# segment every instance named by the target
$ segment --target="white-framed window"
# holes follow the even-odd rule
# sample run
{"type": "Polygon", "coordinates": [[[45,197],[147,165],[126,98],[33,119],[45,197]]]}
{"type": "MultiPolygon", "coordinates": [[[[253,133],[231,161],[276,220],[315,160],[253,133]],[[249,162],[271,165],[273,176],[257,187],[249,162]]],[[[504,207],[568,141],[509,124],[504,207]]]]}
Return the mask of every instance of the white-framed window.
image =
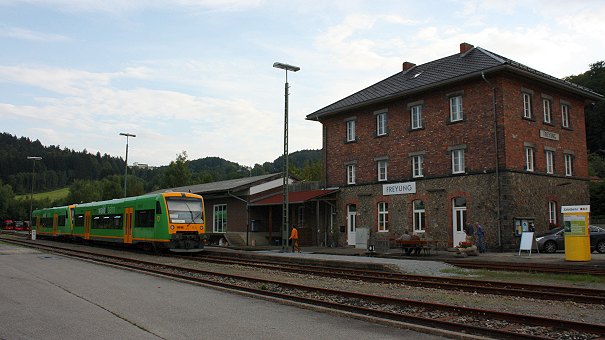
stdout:
{"type": "Polygon", "coordinates": [[[384,202],[379,202],[378,205],[378,231],[381,232],[387,232],[388,230],[388,203],[384,202]]]}
{"type": "Polygon", "coordinates": [[[425,205],[423,201],[421,200],[414,200],[413,203],[413,222],[414,232],[424,232],[425,230],[425,205]]]}
{"type": "Polygon", "coordinates": [[[562,126],[568,128],[570,127],[569,120],[569,105],[565,104],[562,104],[561,107],[561,112],[562,118],[561,116],[562,122],[562,126]]]}
{"type": "Polygon", "coordinates": [[[415,155],[411,157],[412,165],[412,173],[414,178],[423,177],[424,159],[424,155],[415,155]]]}
{"type": "Polygon", "coordinates": [[[463,120],[463,111],[462,100],[462,96],[453,96],[455,97],[450,97],[450,121],[452,122],[459,121],[463,120]]]}
{"type": "Polygon", "coordinates": [[[546,173],[549,174],[553,174],[554,172],[554,152],[550,150],[546,150],[545,152],[546,166],[546,173]]]}
{"type": "Polygon", "coordinates": [[[381,136],[386,135],[387,131],[386,127],[387,121],[387,116],[386,112],[381,112],[377,114],[376,115],[376,128],[377,126],[376,134],[377,136],[381,136]]]}
{"type": "Polygon", "coordinates": [[[565,175],[568,176],[573,176],[573,155],[571,154],[566,154],[564,155],[565,167],[565,175]]]}
{"type": "Polygon", "coordinates": [[[549,224],[557,224],[557,203],[554,201],[549,201],[548,204],[548,214],[549,224]]]}
{"type": "Polygon", "coordinates": [[[543,106],[544,122],[550,124],[551,122],[551,101],[548,99],[543,99],[543,106]]]}
{"type": "Polygon", "coordinates": [[[415,105],[410,108],[411,116],[411,128],[414,129],[418,129],[422,128],[422,105],[415,105]]]}
{"type": "Polygon", "coordinates": [[[466,172],[465,171],[465,166],[464,153],[465,155],[464,149],[456,149],[458,150],[453,150],[451,151],[452,159],[452,174],[457,174],[466,172]]]}
{"type": "Polygon", "coordinates": [[[347,166],[347,184],[355,184],[356,182],[356,165],[354,164],[350,164],[348,165],[347,166]]]}
{"type": "Polygon", "coordinates": [[[377,173],[378,181],[386,181],[387,179],[387,175],[388,161],[386,160],[380,160],[378,161],[377,162],[377,173]]]}
{"type": "Polygon", "coordinates": [[[227,231],[227,204],[218,204],[213,206],[213,233],[223,233],[227,231]]]}
{"type": "Polygon", "coordinates": [[[526,163],[526,171],[531,172],[535,171],[534,170],[534,167],[535,151],[533,147],[526,147],[525,149],[526,163]]]}
{"type": "Polygon", "coordinates": [[[347,142],[351,142],[356,140],[356,121],[354,120],[348,120],[346,123],[346,140],[347,142]]]}
{"type": "Polygon", "coordinates": [[[531,94],[527,93],[523,93],[523,117],[526,118],[531,119],[532,117],[531,94]]]}

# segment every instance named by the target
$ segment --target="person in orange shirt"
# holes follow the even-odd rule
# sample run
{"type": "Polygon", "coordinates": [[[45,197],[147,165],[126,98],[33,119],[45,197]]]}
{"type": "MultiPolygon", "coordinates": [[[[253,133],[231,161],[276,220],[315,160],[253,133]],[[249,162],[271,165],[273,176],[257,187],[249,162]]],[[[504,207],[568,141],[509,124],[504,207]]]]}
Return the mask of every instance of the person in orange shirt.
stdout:
{"type": "Polygon", "coordinates": [[[301,252],[301,249],[299,243],[298,231],[296,227],[297,226],[292,226],[292,229],[291,234],[289,239],[293,241],[292,242],[293,252],[301,252]]]}

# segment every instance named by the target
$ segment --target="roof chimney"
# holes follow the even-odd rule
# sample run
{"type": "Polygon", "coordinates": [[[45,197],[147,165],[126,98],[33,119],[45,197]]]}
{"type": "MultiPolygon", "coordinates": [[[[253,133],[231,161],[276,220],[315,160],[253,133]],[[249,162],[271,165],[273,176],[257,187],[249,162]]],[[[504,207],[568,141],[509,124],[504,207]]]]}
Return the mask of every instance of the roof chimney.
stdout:
{"type": "Polygon", "coordinates": [[[474,46],[465,42],[460,44],[460,54],[463,54],[469,51],[474,48],[474,46]]]}
{"type": "Polygon", "coordinates": [[[416,64],[409,62],[408,63],[407,61],[402,64],[402,70],[405,71],[406,71],[416,66],[416,64]]]}

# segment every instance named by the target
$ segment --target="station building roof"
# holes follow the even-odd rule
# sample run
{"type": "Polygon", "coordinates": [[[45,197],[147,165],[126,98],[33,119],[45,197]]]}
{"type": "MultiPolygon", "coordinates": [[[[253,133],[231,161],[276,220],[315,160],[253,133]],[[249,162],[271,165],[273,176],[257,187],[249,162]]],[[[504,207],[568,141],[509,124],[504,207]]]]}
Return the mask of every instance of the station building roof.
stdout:
{"type": "Polygon", "coordinates": [[[463,42],[460,46],[460,53],[422,64],[417,66],[409,62],[404,63],[404,70],[393,75],[347,97],[307,115],[306,120],[317,120],[326,116],[343,112],[429,90],[433,88],[496,72],[506,71],[518,74],[570,92],[589,100],[602,100],[603,96],[587,88],[562,79],[554,77],[502,56],[479,47],[474,47],[463,42]]]}
{"type": "MultiPolygon", "coordinates": [[[[339,191],[336,189],[329,190],[313,190],[294,192],[288,192],[288,203],[290,204],[303,203],[315,199],[327,196],[333,193],[339,191]]],[[[273,196],[261,199],[250,203],[250,206],[260,206],[275,205],[279,205],[283,204],[283,193],[280,193],[273,196]]]]}

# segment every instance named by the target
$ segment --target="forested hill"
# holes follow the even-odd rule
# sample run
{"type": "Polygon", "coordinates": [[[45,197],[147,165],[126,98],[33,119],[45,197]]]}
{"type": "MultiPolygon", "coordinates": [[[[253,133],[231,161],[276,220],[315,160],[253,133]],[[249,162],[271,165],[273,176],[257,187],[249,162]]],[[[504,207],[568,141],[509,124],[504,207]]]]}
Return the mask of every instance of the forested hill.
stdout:
{"type": "MultiPolygon", "coordinates": [[[[605,154],[605,99],[592,104],[585,106],[587,145],[588,151],[594,153],[605,154]]],[[[590,69],[582,74],[567,77],[564,79],[588,88],[602,95],[605,95],[605,61],[600,61],[590,65],[590,69]]]]}
{"type": "Polygon", "coordinates": [[[110,175],[123,173],[124,161],[120,158],[110,156],[106,154],[91,154],[86,151],[75,151],[66,148],[62,149],[58,146],[43,146],[38,139],[33,141],[26,137],[19,138],[7,133],[0,133],[0,181],[11,186],[14,192],[19,194],[29,192],[31,185],[32,160],[28,160],[27,156],[37,156],[42,157],[43,161],[36,161],[36,181],[35,185],[36,191],[44,191],[67,186],[76,179],[93,180],[98,180],[110,175]]]}
{"type": "MultiPolygon", "coordinates": [[[[19,137],[6,133],[0,133],[0,183],[8,184],[15,194],[29,193],[31,185],[32,160],[28,160],[27,156],[40,156],[44,160],[36,162],[35,192],[48,191],[72,185],[77,180],[99,181],[109,177],[121,176],[122,179],[112,179],[118,183],[123,180],[124,166],[124,159],[104,154],[90,154],[86,150],[76,151],[58,146],[43,146],[38,139],[33,141],[26,137],[19,137]]],[[[141,180],[140,190],[132,194],[139,194],[162,188],[224,180],[247,176],[253,176],[281,172],[283,168],[283,161],[281,156],[274,161],[256,165],[251,169],[236,163],[217,157],[209,157],[188,161],[184,152],[181,159],[186,173],[177,173],[173,183],[166,176],[176,164],[150,169],[132,169],[128,174],[141,180]]],[[[318,180],[321,173],[321,150],[302,150],[290,154],[289,160],[291,173],[305,180],[318,180]]]]}

